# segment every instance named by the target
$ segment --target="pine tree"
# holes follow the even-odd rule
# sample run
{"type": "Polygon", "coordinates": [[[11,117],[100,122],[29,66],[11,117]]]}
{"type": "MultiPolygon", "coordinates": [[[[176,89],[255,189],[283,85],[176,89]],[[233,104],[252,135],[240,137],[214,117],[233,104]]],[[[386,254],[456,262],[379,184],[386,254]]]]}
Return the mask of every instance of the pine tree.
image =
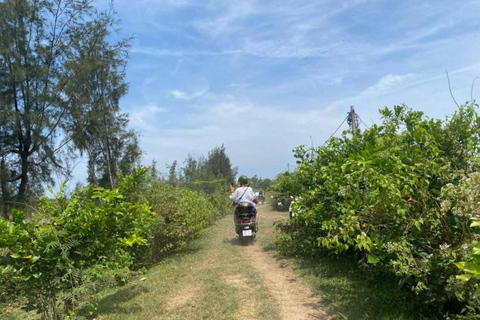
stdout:
{"type": "Polygon", "coordinates": [[[118,101],[127,89],[123,79],[125,74],[124,69],[127,57],[128,39],[110,45],[106,40],[116,25],[113,9],[107,12],[97,12],[88,0],[4,0],[0,4],[0,183],[3,213],[9,203],[22,203],[45,183],[53,184],[52,173],[68,174],[65,162],[67,153],[66,146],[71,146],[89,154],[89,164],[98,163],[98,154],[109,159],[108,166],[109,180],[113,182],[123,156],[127,153],[133,154],[130,144],[136,142],[131,133],[127,134],[125,116],[118,113],[118,101]],[[109,140],[120,140],[130,136],[131,142],[124,143],[121,150],[113,150],[120,143],[109,140]]]}

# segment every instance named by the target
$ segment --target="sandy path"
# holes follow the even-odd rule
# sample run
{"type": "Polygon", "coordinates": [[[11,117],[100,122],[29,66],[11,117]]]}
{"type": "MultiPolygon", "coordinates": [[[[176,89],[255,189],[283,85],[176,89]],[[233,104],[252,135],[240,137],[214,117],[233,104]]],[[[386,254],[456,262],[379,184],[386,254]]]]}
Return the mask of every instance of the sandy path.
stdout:
{"type": "Polygon", "coordinates": [[[325,319],[329,319],[328,315],[323,311],[319,300],[313,296],[311,289],[302,282],[302,279],[297,276],[290,266],[281,266],[277,260],[265,252],[256,244],[245,248],[244,253],[246,259],[250,261],[252,265],[263,279],[270,292],[279,303],[281,308],[282,319],[288,320],[325,319]]]}
{"type": "Polygon", "coordinates": [[[297,276],[290,266],[281,266],[277,260],[264,251],[256,244],[244,248],[244,255],[258,273],[264,280],[265,284],[274,298],[278,301],[281,308],[282,319],[289,320],[329,319],[329,316],[323,311],[319,300],[313,296],[311,289],[302,282],[302,279],[297,276]]]}
{"type": "MultiPolygon", "coordinates": [[[[281,310],[282,319],[290,320],[331,319],[322,308],[321,301],[313,295],[312,291],[295,272],[290,265],[280,262],[270,254],[266,252],[260,247],[257,241],[252,245],[244,246],[242,252],[246,260],[250,262],[253,267],[263,279],[271,294],[279,303],[281,310]]],[[[268,210],[263,210],[264,216],[272,213],[268,210]]]]}

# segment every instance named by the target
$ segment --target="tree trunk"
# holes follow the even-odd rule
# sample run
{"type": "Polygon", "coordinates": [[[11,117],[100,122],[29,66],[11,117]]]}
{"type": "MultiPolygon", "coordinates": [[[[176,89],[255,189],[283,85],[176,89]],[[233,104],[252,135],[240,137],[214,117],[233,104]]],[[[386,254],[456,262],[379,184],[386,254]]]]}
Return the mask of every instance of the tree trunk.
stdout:
{"type": "Polygon", "coordinates": [[[105,154],[107,162],[107,169],[112,190],[115,186],[116,179],[114,170],[113,161],[111,155],[109,139],[108,140],[107,123],[105,117],[104,118],[104,128],[105,150],[105,154]]]}
{"type": "Polygon", "coordinates": [[[1,209],[3,218],[7,220],[9,219],[9,208],[10,192],[8,186],[8,172],[6,168],[6,166],[5,159],[2,159],[0,163],[0,189],[2,196],[1,209]]]}
{"type": "Polygon", "coordinates": [[[92,152],[88,151],[88,158],[89,156],[88,165],[88,183],[89,183],[96,187],[98,186],[98,183],[96,178],[95,167],[95,160],[93,157],[92,152]]]}
{"type": "Polygon", "coordinates": [[[21,174],[20,183],[16,200],[18,204],[22,204],[24,202],[26,195],[28,179],[28,167],[29,165],[28,160],[28,156],[26,153],[22,153],[21,156],[21,174]]]}

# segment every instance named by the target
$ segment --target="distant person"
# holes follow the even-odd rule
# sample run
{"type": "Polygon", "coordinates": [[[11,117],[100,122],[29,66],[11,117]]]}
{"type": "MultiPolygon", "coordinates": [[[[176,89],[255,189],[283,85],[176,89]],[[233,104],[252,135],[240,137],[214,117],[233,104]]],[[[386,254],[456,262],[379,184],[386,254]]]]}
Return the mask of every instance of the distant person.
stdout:
{"type": "Polygon", "coordinates": [[[258,197],[257,195],[259,202],[259,204],[262,205],[265,203],[265,192],[262,190],[261,189],[258,193],[258,197]]]}

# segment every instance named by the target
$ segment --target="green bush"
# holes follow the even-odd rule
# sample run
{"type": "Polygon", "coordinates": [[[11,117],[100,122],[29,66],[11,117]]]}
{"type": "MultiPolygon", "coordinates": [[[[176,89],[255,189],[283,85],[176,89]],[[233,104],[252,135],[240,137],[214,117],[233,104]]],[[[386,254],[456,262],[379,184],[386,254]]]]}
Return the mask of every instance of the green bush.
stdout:
{"type": "Polygon", "coordinates": [[[158,181],[152,185],[147,196],[155,213],[155,220],[153,230],[153,255],[157,260],[167,253],[185,247],[190,240],[202,235],[205,231],[207,226],[211,225],[220,215],[218,208],[219,200],[212,200],[212,196],[182,188],[176,188],[158,181]]]}
{"type": "Polygon", "coordinates": [[[231,211],[226,193],[226,186],[216,188],[209,194],[173,187],[148,174],[149,168],[138,168],[130,175],[121,177],[118,188],[113,190],[92,187],[82,188],[69,195],[62,191],[52,199],[45,197],[40,198],[38,211],[32,219],[25,219],[24,212],[12,211],[12,221],[0,220],[0,280],[2,284],[0,291],[0,302],[12,301],[13,296],[27,297],[25,309],[36,309],[46,319],[78,318],[95,313],[95,293],[104,287],[124,283],[128,280],[129,270],[146,266],[155,258],[184,247],[188,241],[203,234],[214,221],[231,211]]]}
{"type": "Polygon", "coordinates": [[[229,214],[233,213],[234,209],[231,205],[231,203],[228,198],[229,191],[226,187],[222,189],[222,188],[217,189],[214,193],[206,195],[207,201],[213,205],[214,209],[213,214],[211,218],[213,222],[229,214]]]}
{"type": "Polygon", "coordinates": [[[356,256],[362,266],[383,272],[395,274],[399,280],[399,286],[413,293],[410,298],[429,313],[439,314],[473,314],[478,311],[479,302],[474,283],[457,281],[456,276],[459,270],[455,264],[469,258],[473,243],[479,239],[479,233],[470,227],[472,213],[467,209],[478,203],[480,199],[466,191],[468,182],[480,169],[477,156],[480,143],[480,122],[474,105],[462,106],[451,118],[444,121],[429,119],[422,114],[402,106],[381,110],[383,121],[381,126],[376,125],[364,132],[358,132],[350,139],[345,131],[342,137],[332,139],[326,147],[317,148],[314,162],[303,146],[295,150],[299,165],[296,171],[289,176],[287,181],[280,181],[280,186],[287,186],[295,181],[292,194],[297,196],[293,207],[296,214],[293,220],[279,227],[285,232],[278,239],[281,248],[287,253],[298,252],[310,255],[325,253],[356,256]],[[468,199],[470,207],[466,205],[468,199]]]}
{"type": "Polygon", "coordinates": [[[134,177],[128,182],[124,182],[119,189],[109,190],[91,187],[79,190],[69,198],[63,191],[56,195],[55,199],[41,198],[37,217],[26,220],[22,212],[14,210],[12,221],[0,220],[0,265],[3,274],[9,274],[17,292],[28,298],[26,309],[37,309],[44,319],[56,319],[77,316],[79,311],[90,313],[94,311],[95,305],[91,300],[91,294],[104,285],[121,282],[126,280],[128,270],[134,263],[143,261],[148,252],[145,248],[150,243],[153,215],[147,203],[129,201],[128,191],[135,189],[141,179],[142,172],[136,172],[134,177]]]}
{"type": "MultiPolygon", "coordinates": [[[[458,186],[449,185],[445,188],[443,198],[444,200],[441,205],[442,211],[453,211],[457,216],[461,217],[467,221],[472,220],[471,227],[480,227],[480,172],[475,172],[463,179],[458,186]]],[[[462,300],[467,302],[466,308],[471,310],[471,314],[478,310],[478,304],[480,300],[480,242],[474,243],[465,243],[462,249],[470,253],[465,256],[464,254],[465,261],[457,262],[456,266],[464,273],[455,277],[458,279],[465,282],[464,285],[473,290],[455,292],[462,300]]],[[[479,237],[471,237],[477,239],[479,237]]],[[[480,315],[477,317],[480,319],[480,315]]]]}

